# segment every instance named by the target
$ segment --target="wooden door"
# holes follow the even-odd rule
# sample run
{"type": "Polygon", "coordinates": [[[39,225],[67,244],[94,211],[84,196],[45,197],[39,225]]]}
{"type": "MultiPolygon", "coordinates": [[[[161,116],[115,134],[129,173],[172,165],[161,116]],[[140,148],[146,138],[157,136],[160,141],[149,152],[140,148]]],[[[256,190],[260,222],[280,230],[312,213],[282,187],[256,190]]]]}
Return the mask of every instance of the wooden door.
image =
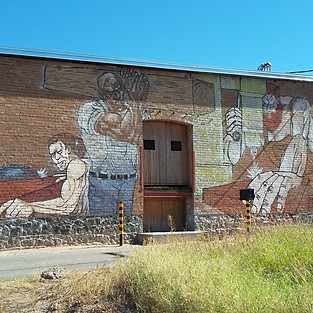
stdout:
{"type": "Polygon", "coordinates": [[[185,202],[185,198],[160,198],[148,198],[144,199],[144,207],[143,230],[146,232],[154,232],[158,231],[162,232],[177,231],[181,231],[186,230],[186,221],[185,202]],[[171,219],[171,222],[168,220],[171,219]]]}
{"type": "Polygon", "coordinates": [[[171,122],[159,121],[145,121],[143,130],[144,144],[144,185],[185,185],[189,185],[189,172],[190,174],[187,141],[187,126],[185,125],[171,122]]]}

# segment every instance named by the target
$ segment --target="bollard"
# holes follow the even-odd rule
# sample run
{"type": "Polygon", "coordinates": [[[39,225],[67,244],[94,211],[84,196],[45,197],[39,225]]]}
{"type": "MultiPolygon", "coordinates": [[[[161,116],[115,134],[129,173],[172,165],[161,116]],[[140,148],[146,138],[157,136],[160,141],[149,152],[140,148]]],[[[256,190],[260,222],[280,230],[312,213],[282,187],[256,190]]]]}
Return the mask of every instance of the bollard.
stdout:
{"type": "Polygon", "coordinates": [[[250,232],[251,224],[251,215],[250,204],[250,200],[246,200],[246,214],[247,228],[247,232],[250,232]]]}
{"type": "Polygon", "coordinates": [[[123,202],[119,202],[119,232],[120,242],[120,246],[123,246],[124,228],[123,221],[123,202]]]}
{"type": "Polygon", "coordinates": [[[246,215],[247,231],[249,234],[251,227],[251,210],[250,208],[251,204],[251,200],[254,200],[255,196],[254,191],[254,189],[243,189],[241,190],[240,191],[240,200],[245,200],[246,202],[246,215]]]}

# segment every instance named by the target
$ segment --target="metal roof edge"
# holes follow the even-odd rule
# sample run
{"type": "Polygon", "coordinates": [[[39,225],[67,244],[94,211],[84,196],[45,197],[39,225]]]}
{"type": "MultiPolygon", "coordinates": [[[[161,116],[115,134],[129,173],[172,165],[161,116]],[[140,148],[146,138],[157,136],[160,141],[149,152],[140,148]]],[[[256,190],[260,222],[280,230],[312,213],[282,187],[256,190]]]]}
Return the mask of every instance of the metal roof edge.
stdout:
{"type": "Polygon", "coordinates": [[[313,75],[308,75],[289,73],[283,73],[267,71],[233,69],[212,67],[195,65],[188,65],[162,62],[126,59],[123,58],[105,57],[62,52],[56,52],[32,49],[31,49],[0,47],[0,55],[3,54],[15,56],[20,56],[40,58],[47,58],[52,59],[74,61],[99,63],[134,66],[154,68],[173,70],[188,71],[202,73],[209,73],[230,75],[254,77],[272,79],[276,79],[291,80],[307,82],[313,82],[313,75]]]}

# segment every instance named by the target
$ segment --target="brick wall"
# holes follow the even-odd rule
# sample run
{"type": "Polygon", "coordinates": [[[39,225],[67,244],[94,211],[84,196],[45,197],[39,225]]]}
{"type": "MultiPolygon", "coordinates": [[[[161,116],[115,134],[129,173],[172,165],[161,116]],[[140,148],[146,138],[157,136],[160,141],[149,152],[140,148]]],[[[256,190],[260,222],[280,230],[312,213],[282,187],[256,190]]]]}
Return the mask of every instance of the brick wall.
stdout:
{"type": "Polygon", "coordinates": [[[142,141],[143,123],[147,120],[164,121],[188,125],[188,153],[190,157],[188,168],[191,192],[186,198],[186,221],[191,229],[202,229],[201,216],[220,215],[240,216],[245,214],[245,206],[239,199],[239,189],[251,188],[255,190],[256,197],[251,210],[259,216],[272,217],[309,212],[312,208],[312,195],[313,125],[311,107],[313,100],[313,90],[310,83],[278,79],[270,79],[141,67],[127,67],[119,65],[2,55],[0,59],[0,187],[0,213],[2,217],[41,217],[65,215],[108,215],[117,213],[119,200],[124,201],[126,214],[143,215],[144,194],[142,176],[142,141]],[[60,150],[59,146],[48,146],[48,140],[61,133],[71,134],[72,143],[60,150]],[[53,158],[64,158],[64,168],[60,171],[53,158]]]}

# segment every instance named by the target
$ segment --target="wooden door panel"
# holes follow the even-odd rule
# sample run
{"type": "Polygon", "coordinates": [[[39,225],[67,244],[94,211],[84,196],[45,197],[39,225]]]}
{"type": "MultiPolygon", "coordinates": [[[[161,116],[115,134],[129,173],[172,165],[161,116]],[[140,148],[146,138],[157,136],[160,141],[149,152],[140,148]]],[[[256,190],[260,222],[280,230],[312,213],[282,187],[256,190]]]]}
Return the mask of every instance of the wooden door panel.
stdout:
{"type": "Polygon", "coordinates": [[[180,231],[185,230],[186,219],[185,216],[185,199],[181,198],[149,198],[144,200],[144,212],[143,225],[144,231],[154,232],[156,231],[167,232],[173,230],[180,231]],[[172,219],[172,229],[169,220],[170,215],[172,219]]]}
{"type": "Polygon", "coordinates": [[[144,179],[145,185],[188,185],[189,181],[189,173],[188,166],[189,162],[187,144],[187,126],[182,124],[160,121],[146,121],[144,124],[144,140],[154,140],[155,146],[155,150],[144,150],[144,179]],[[181,151],[172,151],[171,147],[173,142],[177,142],[181,144],[181,151]]]}

